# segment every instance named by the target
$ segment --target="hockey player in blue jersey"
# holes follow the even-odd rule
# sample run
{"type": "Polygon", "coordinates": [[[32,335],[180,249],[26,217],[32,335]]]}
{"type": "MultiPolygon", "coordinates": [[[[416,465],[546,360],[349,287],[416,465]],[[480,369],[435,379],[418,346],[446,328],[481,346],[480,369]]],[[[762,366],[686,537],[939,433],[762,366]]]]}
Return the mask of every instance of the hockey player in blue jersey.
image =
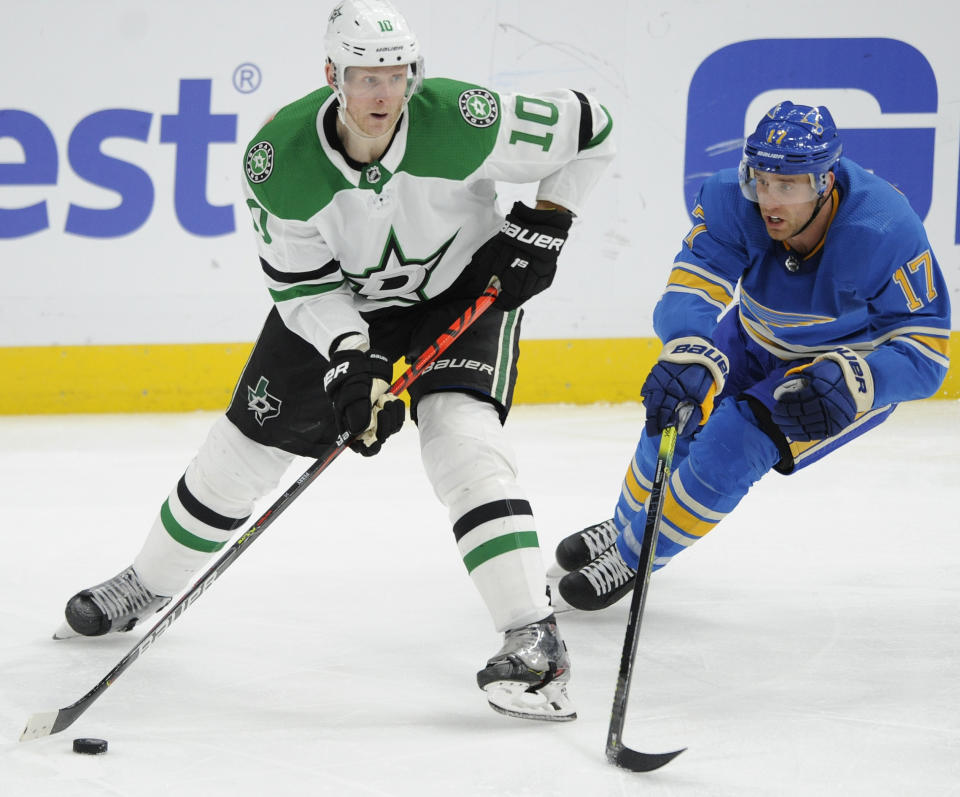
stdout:
{"type": "Polygon", "coordinates": [[[772,108],[745,142],[739,169],[720,170],[703,184],[691,213],[693,221],[654,313],[654,329],[665,345],[641,389],[647,420],[623,483],[614,518],[564,538],[556,551],[560,596],[575,609],[598,610],[614,603],[633,589],[662,429],[675,420],[682,403],[696,408],[679,434],[654,557],[655,570],[710,531],[738,505],[752,485],[772,469],[787,475],[816,461],[887,419],[898,403],[933,396],[947,374],[950,315],[948,291],[920,220],[900,191],[841,155],[842,143],[828,109],[783,102],[772,108]]]}

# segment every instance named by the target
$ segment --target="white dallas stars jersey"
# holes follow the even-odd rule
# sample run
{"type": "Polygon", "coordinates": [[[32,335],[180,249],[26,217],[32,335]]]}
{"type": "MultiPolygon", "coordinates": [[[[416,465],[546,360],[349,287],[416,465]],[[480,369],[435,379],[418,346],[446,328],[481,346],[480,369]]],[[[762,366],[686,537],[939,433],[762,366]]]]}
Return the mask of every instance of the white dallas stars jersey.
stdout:
{"type": "Polygon", "coordinates": [[[287,326],[317,347],[324,357],[333,339],[348,332],[367,332],[360,313],[390,306],[410,306],[439,295],[456,280],[479,247],[496,233],[504,220],[496,204],[495,181],[540,184],[537,196],[578,212],[613,153],[611,116],[596,101],[576,91],[560,90],[532,95],[498,94],[470,84],[433,77],[410,100],[390,146],[380,160],[362,166],[349,163],[334,144],[336,100],[327,86],[283,108],[252,140],[245,154],[245,191],[257,233],[259,250],[268,288],[287,326]]]}

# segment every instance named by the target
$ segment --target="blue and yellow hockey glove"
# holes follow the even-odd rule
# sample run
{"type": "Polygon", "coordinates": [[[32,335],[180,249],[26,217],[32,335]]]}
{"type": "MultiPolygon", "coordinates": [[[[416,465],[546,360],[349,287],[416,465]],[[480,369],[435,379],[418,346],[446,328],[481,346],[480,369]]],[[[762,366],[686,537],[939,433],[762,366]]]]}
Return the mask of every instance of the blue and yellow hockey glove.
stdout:
{"type": "Polygon", "coordinates": [[[782,380],[773,388],[774,403],[771,407],[771,418],[789,439],[801,442],[821,440],[837,434],[852,423],[857,414],[871,408],[873,403],[873,381],[870,369],[865,360],[850,349],[842,347],[818,357],[810,363],[788,370],[782,380]]]}
{"type": "Polygon", "coordinates": [[[692,414],[680,433],[681,437],[691,435],[706,422],[712,412],[715,396],[722,391],[729,368],[728,358],[704,338],[691,336],[671,340],[666,343],[656,363],[647,377],[641,390],[646,412],[646,431],[649,436],[656,436],[674,419],[679,404],[685,402],[695,405],[692,414]]]}

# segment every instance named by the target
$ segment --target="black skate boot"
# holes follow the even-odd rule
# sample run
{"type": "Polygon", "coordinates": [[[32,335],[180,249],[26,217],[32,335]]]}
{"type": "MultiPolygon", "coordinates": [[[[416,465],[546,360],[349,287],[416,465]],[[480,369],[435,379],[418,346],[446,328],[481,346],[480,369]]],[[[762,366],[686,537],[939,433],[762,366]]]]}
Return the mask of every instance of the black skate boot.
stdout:
{"type": "Polygon", "coordinates": [[[588,564],[564,576],[559,582],[558,588],[561,598],[573,608],[585,611],[594,611],[613,605],[633,589],[637,572],[625,563],[615,543],[609,546],[595,559],[588,564]]]}
{"type": "Polygon", "coordinates": [[[487,694],[489,703],[494,710],[511,717],[550,721],[571,721],[577,716],[566,692],[570,676],[569,656],[552,614],[544,619],[506,632],[503,646],[487,663],[486,667],[477,673],[477,683],[487,694]]]}
{"type": "Polygon", "coordinates": [[[551,605],[556,613],[567,612],[574,608],[565,601],[559,589],[559,582],[569,572],[574,571],[588,564],[616,540],[618,533],[612,519],[587,527],[564,538],[558,545],[555,552],[555,562],[549,566],[546,572],[548,588],[551,599],[551,605]]]}
{"type": "Polygon", "coordinates": [[[576,570],[587,564],[597,557],[616,540],[618,534],[612,518],[600,523],[589,526],[564,538],[557,547],[555,554],[557,564],[564,570],[568,572],[576,570]]]}
{"type": "Polygon", "coordinates": [[[110,580],[77,593],[69,600],[65,609],[66,622],[54,635],[55,640],[76,636],[99,636],[114,632],[125,632],[131,630],[138,621],[159,611],[171,602],[171,597],[155,595],[142,584],[132,565],[110,580]]]}

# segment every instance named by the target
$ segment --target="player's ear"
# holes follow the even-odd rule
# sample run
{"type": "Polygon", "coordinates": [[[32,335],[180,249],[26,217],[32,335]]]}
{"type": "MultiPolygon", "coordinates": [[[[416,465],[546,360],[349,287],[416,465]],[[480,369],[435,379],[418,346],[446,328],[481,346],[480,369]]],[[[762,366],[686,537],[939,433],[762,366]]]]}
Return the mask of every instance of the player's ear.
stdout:
{"type": "Polygon", "coordinates": [[[325,73],[327,84],[332,87],[336,88],[335,77],[335,69],[331,61],[328,58],[325,65],[325,73]]]}

